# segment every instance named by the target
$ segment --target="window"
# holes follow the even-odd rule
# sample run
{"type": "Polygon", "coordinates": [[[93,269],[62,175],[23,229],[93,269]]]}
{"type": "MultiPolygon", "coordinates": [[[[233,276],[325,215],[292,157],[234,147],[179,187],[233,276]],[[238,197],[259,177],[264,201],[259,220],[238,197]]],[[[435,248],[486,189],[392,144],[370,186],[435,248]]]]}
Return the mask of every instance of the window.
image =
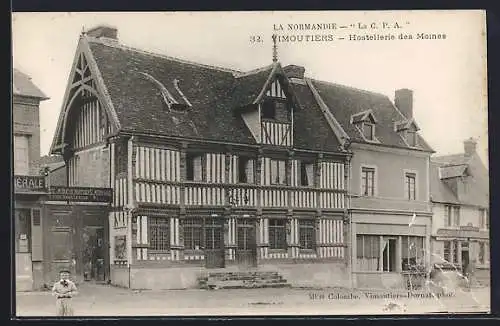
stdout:
{"type": "Polygon", "coordinates": [[[183,230],[184,240],[184,245],[185,249],[190,250],[200,250],[202,246],[202,220],[199,218],[189,218],[184,220],[183,230]]]}
{"type": "Polygon", "coordinates": [[[238,182],[241,183],[254,183],[254,163],[253,159],[246,157],[240,156],[238,159],[238,182]]]}
{"type": "Polygon", "coordinates": [[[286,183],[286,162],[282,160],[271,160],[271,183],[274,184],[285,185],[286,183]]]}
{"type": "Polygon", "coordinates": [[[15,246],[16,252],[24,253],[31,252],[31,213],[30,209],[15,209],[15,231],[16,239],[15,246]]]}
{"type": "Polygon", "coordinates": [[[448,205],[446,205],[444,206],[445,216],[445,220],[446,226],[450,227],[453,226],[453,219],[452,210],[452,206],[448,205]]]}
{"type": "Polygon", "coordinates": [[[161,217],[150,217],[148,220],[150,249],[156,251],[168,251],[170,248],[170,240],[169,219],[161,217]]]}
{"type": "Polygon", "coordinates": [[[380,246],[380,236],[362,235],[357,235],[357,264],[358,270],[363,271],[379,271],[380,246]]]}
{"type": "Polygon", "coordinates": [[[488,218],[486,209],[479,209],[479,225],[481,229],[487,229],[488,227],[488,218]]]}
{"type": "Polygon", "coordinates": [[[312,250],[315,248],[315,227],[314,225],[315,221],[313,220],[299,220],[299,242],[301,249],[305,249],[312,250]]]}
{"type": "Polygon", "coordinates": [[[406,173],[405,176],[405,184],[406,198],[409,200],[416,200],[416,175],[413,173],[406,173]]]}
{"type": "Polygon", "coordinates": [[[406,134],[406,140],[408,145],[412,147],[416,147],[418,144],[418,140],[417,133],[414,131],[412,131],[408,130],[406,134]]]}
{"type": "Polygon", "coordinates": [[[374,196],[374,188],[375,174],[375,170],[376,169],[363,167],[362,170],[362,185],[361,183],[362,189],[361,189],[363,197],[364,196],[374,196]]]}
{"type": "Polygon", "coordinates": [[[481,242],[480,244],[479,242],[479,253],[478,260],[480,264],[485,264],[485,243],[481,242]]]}
{"type": "Polygon", "coordinates": [[[300,185],[303,186],[314,186],[314,164],[310,163],[302,162],[300,162],[300,185]]]}
{"type": "Polygon", "coordinates": [[[287,249],[286,232],[286,219],[269,219],[269,249],[287,249]]]}
{"type": "Polygon", "coordinates": [[[424,238],[415,236],[402,236],[402,271],[417,271],[424,262],[424,238]]]}
{"type": "Polygon", "coordinates": [[[265,119],[273,119],[273,121],[276,117],[276,106],[274,101],[272,100],[268,100],[264,101],[261,108],[262,108],[262,118],[265,119]]]}
{"type": "Polygon", "coordinates": [[[453,263],[452,254],[452,242],[450,241],[444,241],[443,246],[443,259],[447,261],[448,262],[453,263]]]}
{"type": "Polygon", "coordinates": [[[370,123],[365,122],[362,124],[363,132],[363,136],[368,140],[374,140],[374,125],[370,123]]]}
{"type": "Polygon", "coordinates": [[[384,241],[382,257],[383,271],[392,272],[396,271],[396,239],[390,238],[384,241]]]}
{"type": "Polygon", "coordinates": [[[446,261],[450,263],[455,264],[458,262],[459,249],[458,245],[458,241],[444,241],[444,250],[443,257],[446,261]]]}
{"type": "Polygon", "coordinates": [[[454,208],[453,206],[454,225],[456,226],[460,226],[460,208],[459,206],[455,206],[454,208]]]}
{"type": "Polygon", "coordinates": [[[190,154],[189,153],[186,157],[186,180],[191,181],[202,181],[204,180],[203,176],[203,172],[202,155],[190,154]]]}
{"type": "Polygon", "coordinates": [[[18,175],[29,175],[29,137],[22,135],[14,135],[14,173],[18,175]]]}

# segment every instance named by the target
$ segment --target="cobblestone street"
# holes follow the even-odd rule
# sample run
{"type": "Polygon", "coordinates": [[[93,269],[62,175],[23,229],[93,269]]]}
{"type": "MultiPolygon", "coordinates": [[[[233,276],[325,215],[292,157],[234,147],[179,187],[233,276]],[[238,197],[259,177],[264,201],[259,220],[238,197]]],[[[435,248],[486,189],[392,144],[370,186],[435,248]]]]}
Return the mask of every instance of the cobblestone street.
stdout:
{"type": "MultiPolygon", "coordinates": [[[[474,289],[469,292],[457,291],[450,296],[437,299],[428,296],[419,298],[416,292],[412,298],[408,298],[407,292],[381,291],[371,291],[367,290],[350,292],[344,289],[262,289],[240,290],[214,290],[136,291],[103,285],[85,284],[80,286],[80,294],[72,300],[76,316],[129,316],[224,315],[325,315],[396,314],[404,313],[408,314],[448,312],[452,313],[489,312],[490,292],[489,288],[474,289]],[[386,309],[390,302],[400,304],[392,309],[386,309]],[[386,296],[395,296],[399,294],[399,298],[390,299],[386,296]]],[[[17,316],[55,316],[55,300],[49,292],[18,292],[16,298],[17,316]]]]}

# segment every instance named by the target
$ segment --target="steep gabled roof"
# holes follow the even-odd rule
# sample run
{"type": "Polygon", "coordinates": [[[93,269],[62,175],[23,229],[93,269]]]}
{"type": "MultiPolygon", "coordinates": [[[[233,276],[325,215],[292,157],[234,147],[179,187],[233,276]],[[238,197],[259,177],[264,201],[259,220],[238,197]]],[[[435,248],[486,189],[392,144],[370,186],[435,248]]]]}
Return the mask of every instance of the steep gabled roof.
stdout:
{"type": "Polygon", "coordinates": [[[103,42],[97,39],[89,38],[89,46],[105,84],[123,130],[165,135],[243,143],[256,143],[240,116],[233,113],[231,95],[234,78],[232,71],[187,62],[164,56],[149,53],[123,46],[116,42],[103,42]],[[161,88],[144,77],[144,73],[151,76],[167,89],[178,102],[183,95],[193,107],[183,112],[170,111],[166,109],[161,88]],[[182,96],[175,87],[175,82],[182,92],[182,96]]]}
{"type": "Polygon", "coordinates": [[[41,100],[45,100],[49,99],[32,81],[31,77],[26,74],[15,68],[13,70],[13,77],[12,81],[13,93],[15,95],[37,98],[41,100]]]}
{"type": "MultiPolygon", "coordinates": [[[[331,113],[336,119],[351,140],[355,142],[365,143],[366,142],[353,123],[351,123],[351,117],[372,110],[377,117],[376,137],[380,144],[393,147],[408,148],[408,146],[402,138],[394,129],[394,123],[398,121],[405,120],[405,118],[397,109],[388,97],[384,95],[324,81],[312,80],[312,85],[317,91],[331,113]]],[[[432,152],[432,149],[420,135],[417,148],[423,151],[432,152]]]]}
{"type": "Polygon", "coordinates": [[[261,94],[263,89],[272,76],[276,69],[277,65],[273,64],[247,73],[236,75],[232,92],[233,100],[235,104],[235,108],[244,107],[248,105],[255,104],[261,94]]]}

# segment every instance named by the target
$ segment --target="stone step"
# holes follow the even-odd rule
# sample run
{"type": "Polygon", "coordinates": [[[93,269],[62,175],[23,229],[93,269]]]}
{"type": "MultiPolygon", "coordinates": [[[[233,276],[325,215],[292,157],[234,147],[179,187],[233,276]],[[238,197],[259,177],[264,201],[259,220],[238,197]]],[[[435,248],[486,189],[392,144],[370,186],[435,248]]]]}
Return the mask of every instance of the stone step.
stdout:
{"type": "Polygon", "coordinates": [[[277,272],[243,271],[245,272],[213,272],[209,273],[203,277],[199,278],[198,282],[200,288],[209,289],[225,289],[248,288],[290,287],[290,286],[284,278],[277,272]]]}

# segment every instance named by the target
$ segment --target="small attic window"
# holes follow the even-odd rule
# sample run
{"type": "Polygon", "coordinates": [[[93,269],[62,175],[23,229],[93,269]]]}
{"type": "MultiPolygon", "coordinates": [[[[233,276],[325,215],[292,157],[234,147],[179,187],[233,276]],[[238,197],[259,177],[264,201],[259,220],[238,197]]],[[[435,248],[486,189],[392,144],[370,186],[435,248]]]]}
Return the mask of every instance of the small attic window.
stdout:
{"type": "Polygon", "coordinates": [[[351,116],[351,123],[355,125],[362,134],[363,138],[368,141],[377,141],[375,134],[375,128],[377,122],[373,114],[372,110],[367,110],[351,116]]]}
{"type": "Polygon", "coordinates": [[[363,136],[368,140],[374,140],[375,127],[374,124],[367,122],[363,122],[362,124],[363,136]]]}
{"type": "Polygon", "coordinates": [[[406,140],[409,146],[414,147],[418,146],[418,139],[417,132],[413,130],[407,130],[406,135],[406,140]]]}
{"type": "Polygon", "coordinates": [[[419,145],[418,142],[418,133],[419,127],[418,127],[413,119],[408,120],[400,121],[399,121],[395,123],[395,130],[404,140],[406,144],[410,147],[416,147],[419,145]]]}

